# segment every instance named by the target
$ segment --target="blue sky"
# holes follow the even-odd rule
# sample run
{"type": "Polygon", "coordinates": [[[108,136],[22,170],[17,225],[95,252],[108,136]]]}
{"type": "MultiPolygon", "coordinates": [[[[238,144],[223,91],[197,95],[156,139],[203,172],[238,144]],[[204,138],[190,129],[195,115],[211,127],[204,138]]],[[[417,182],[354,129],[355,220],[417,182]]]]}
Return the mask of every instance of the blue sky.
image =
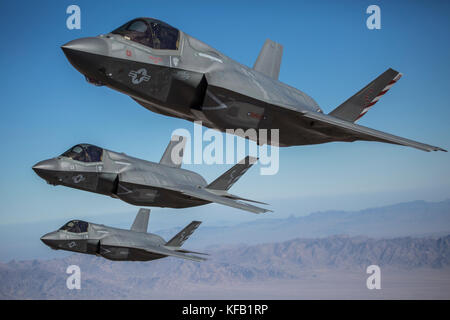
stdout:
{"type": "MultiPolygon", "coordinates": [[[[86,142],[158,162],[173,131],[179,128],[193,129],[192,123],[151,113],[138,105],[127,96],[103,87],[93,87],[67,62],[59,46],[78,37],[93,36],[110,31],[136,16],[150,16],[164,21],[205,42],[243,64],[252,66],[265,39],[270,38],[284,45],[284,56],[281,69],[280,80],[305,92],[314,98],[325,112],[329,112],[389,67],[399,70],[405,75],[359,123],[380,130],[449,149],[450,90],[448,77],[450,73],[449,15],[450,5],[449,1],[220,1],[78,1],[0,2],[2,43],[0,54],[2,102],[0,110],[0,131],[2,138],[0,224],[33,223],[40,221],[56,221],[49,229],[71,218],[88,217],[91,221],[108,223],[101,218],[111,214],[124,214],[124,221],[131,223],[136,208],[114,199],[67,188],[49,186],[34,174],[30,167],[40,160],[55,156],[77,143],[86,142]],[[365,9],[371,4],[377,4],[381,7],[382,30],[367,30],[365,9]],[[67,30],[66,25],[66,7],[71,4],[80,5],[82,15],[81,30],[67,30]]],[[[418,199],[436,201],[450,198],[450,157],[448,153],[428,153],[409,148],[379,143],[356,142],[285,148],[280,150],[280,172],[274,176],[260,176],[258,168],[253,168],[231,189],[233,193],[271,203],[277,217],[329,209],[357,209],[418,199]]],[[[186,210],[153,209],[154,219],[163,225],[179,226],[193,219],[202,219],[210,225],[260,218],[249,213],[213,205],[186,210]]],[[[202,174],[210,181],[230,167],[226,165],[191,165],[187,167],[202,174]]]]}

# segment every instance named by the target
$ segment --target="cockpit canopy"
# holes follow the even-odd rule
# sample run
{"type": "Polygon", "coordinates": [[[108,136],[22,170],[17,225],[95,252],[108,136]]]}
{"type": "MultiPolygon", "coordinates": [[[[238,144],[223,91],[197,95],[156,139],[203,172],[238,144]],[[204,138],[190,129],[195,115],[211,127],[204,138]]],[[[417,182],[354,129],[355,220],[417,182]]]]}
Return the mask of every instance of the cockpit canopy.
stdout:
{"type": "Polygon", "coordinates": [[[78,220],[74,220],[70,221],[60,228],[59,230],[63,230],[74,233],[83,233],[88,231],[88,227],[89,223],[84,221],[78,220]]]}
{"type": "Polygon", "coordinates": [[[103,149],[93,145],[85,144],[80,144],[73,147],[67,151],[62,154],[61,156],[70,158],[74,160],[85,162],[101,162],[102,160],[103,149]]]}
{"type": "Polygon", "coordinates": [[[155,49],[170,50],[178,50],[179,44],[179,30],[178,30],[163,22],[154,19],[146,18],[139,18],[128,22],[111,33],[120,35],[130,40],[155,49]]]}

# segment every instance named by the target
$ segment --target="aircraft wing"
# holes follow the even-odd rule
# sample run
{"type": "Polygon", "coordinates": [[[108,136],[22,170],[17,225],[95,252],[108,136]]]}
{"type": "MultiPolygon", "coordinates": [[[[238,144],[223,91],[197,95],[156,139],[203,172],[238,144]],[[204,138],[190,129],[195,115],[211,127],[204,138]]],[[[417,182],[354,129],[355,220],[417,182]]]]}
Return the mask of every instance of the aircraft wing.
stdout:
{"type": "Polygon", "coordinates": [[[272,212],[272,211],[241,202],[222,196],[217,195],[204,189],[197,188],[197,189],[192,188],[192,189],[185,188],[177,189],[179,188],[174,188],[170,190],[172,190],[180,192],[185,195],[210,202],[218,203],[224,205],[236,208],[254,213],[259,213],[272,212]]]}
{"type": "Polygon", "coordinates": [[[442,151],[447,152],[444,149],[415,141],[400,137],[387,133],[359,125],[328,115],[315,112],[301,112],[302,116],[311,120],[319,122],[313,125],[319,130],[324,129],[328,132],[336,132],[337,135],[346,135],[357,138],[358,140],[377,141],[413,147],[425,151],[442,151]]]}
{"type": "MultiPolygon", "coordinates": [[[[148,252],[162,255],[167,256],[171,256],[184,259],[200,262],[206,260],[205,258],[192,255],[190,255],[180,252],[172,250],[170,250],[164,247],[160,246],[150,246],[152,247],[138,248],[140,249],[148,252]]],[[[191,251],[187,251],[185,252],[189,252],[191,251]]]]}

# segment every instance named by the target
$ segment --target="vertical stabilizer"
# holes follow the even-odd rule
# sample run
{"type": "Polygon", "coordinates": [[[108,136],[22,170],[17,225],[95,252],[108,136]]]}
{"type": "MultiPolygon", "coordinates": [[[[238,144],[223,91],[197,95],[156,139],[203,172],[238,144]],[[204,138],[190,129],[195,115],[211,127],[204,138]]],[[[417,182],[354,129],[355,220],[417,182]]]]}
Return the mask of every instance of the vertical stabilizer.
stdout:
{"type": "MultiPolygon", "coordinates": [[[[199,221],[193,221],[178,233],[170,240],[167,242],[165,246],[169,247],[173,247],[177,248],[182,246],[183,244],[189,237],[199,226],[202,223],[199,221]]],[[[185,251],[188,252],[190,251],[185,251]]]]}
{"type": "Polygon", "coordinates": [[[283,46],[269,39],[267,39],[263,46],[255,63],[253,69],[270,77],[274,79],[278,79],[280,71],[281,62],[283,50],[283,46]]]}
{"type": "Polygon", "coordinates": [[[168,145],[159,163],[170,167],[179,168],[181,167],[184,151],[185,146],[187,138],[186,137],[174,135],[168,145]]]}
{"type": "Polygon", "coordinates": [[[206,188],[214,190],[229,190],[234,183],[259,159],[249,156],[243,159],[237,164],[223,174],[207,186],[206,188]]]}
{"type": "Polygon", "coordinates": [[[143,209],[141,208],[136,216],[136,217],[131,227],[131,230],[137,232],[147,232],[149,219],[150,210],[148,209],[143,209]]]}
{"type": "Polygon", "coordinates": [[[377,103],[380,98],[402,77],[402,74],[390,68],[362,89],[339,106],[330,113],[334,117],[351,122],[355,122],[365,115],[372,106],[377,103]]]}

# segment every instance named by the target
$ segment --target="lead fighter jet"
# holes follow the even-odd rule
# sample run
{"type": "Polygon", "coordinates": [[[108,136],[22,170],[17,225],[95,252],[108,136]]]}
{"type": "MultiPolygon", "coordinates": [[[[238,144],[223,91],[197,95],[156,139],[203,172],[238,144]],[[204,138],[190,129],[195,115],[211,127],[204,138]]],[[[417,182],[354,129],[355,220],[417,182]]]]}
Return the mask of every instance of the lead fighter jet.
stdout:
{"type": "Polygon", "coordinates": [[[40,238],[43,242],[53,249],[58,249],[88,254],[93,254],[98,255],[110,260],[123,261],[146,261],[158,259],[170,256],[197,261],[205,260],[204,258],[186,253],[205,254],[197,252],[181,249],[181,246],[198,227],[202,223],[198,221],[192,222],[167,242],[159,236],[147,232],[150,210],[146,209],[140,209],[130,230],[120,229],[73,219],[56,231],[48,233],[40,238]]]}
{"type": "Polygon", "coordinates": [[[42,161],[33,166],[33,170],[42,178],[52,185],[60,185],[111,196],[137,206],[154,206],[159,207],[182,208],[198,206],[213,202],[255,213],[263,213],[269,211],[237,200],[241,200],[264,204],[265,203],[238,197],[227,192],[231,187],[255,162],[257,158],[247,157],[209,184],[197,173],[180,168],[187,138],[174,135],[164,153],[159,163],[150,162],[88,144],[76,145],[58,157],[42,161]]]}
{"type": "MultiPolygon", "coordinates": [[[[446,151],[437,147],[403,138],[355,124],[400,78],[402,74],[392,69],[386,71],[327,115],[315,101],[305,93],[278,81],[283,48],[280,44],[267,39],[252,69],[240,64],[195,38],[159,20],[147,18],[137,18],[105,35],[74,40],[61,47],[70,62],[90,83],[107,86],[127,95],[149,110],[161,114],[193,121],[201,121],[204,126],[223,131],[227,129],[279,129],[279,140],[257,136],[243,136],[255,140],[260,144],[268,143],[273,145],[286,146],[318,144],[336,141],[352,142],[358,140],[375,141],[408,146],[427,151],[446,151]]],[[[234,133],[242,136],[242,130],[234,133]]]]}

